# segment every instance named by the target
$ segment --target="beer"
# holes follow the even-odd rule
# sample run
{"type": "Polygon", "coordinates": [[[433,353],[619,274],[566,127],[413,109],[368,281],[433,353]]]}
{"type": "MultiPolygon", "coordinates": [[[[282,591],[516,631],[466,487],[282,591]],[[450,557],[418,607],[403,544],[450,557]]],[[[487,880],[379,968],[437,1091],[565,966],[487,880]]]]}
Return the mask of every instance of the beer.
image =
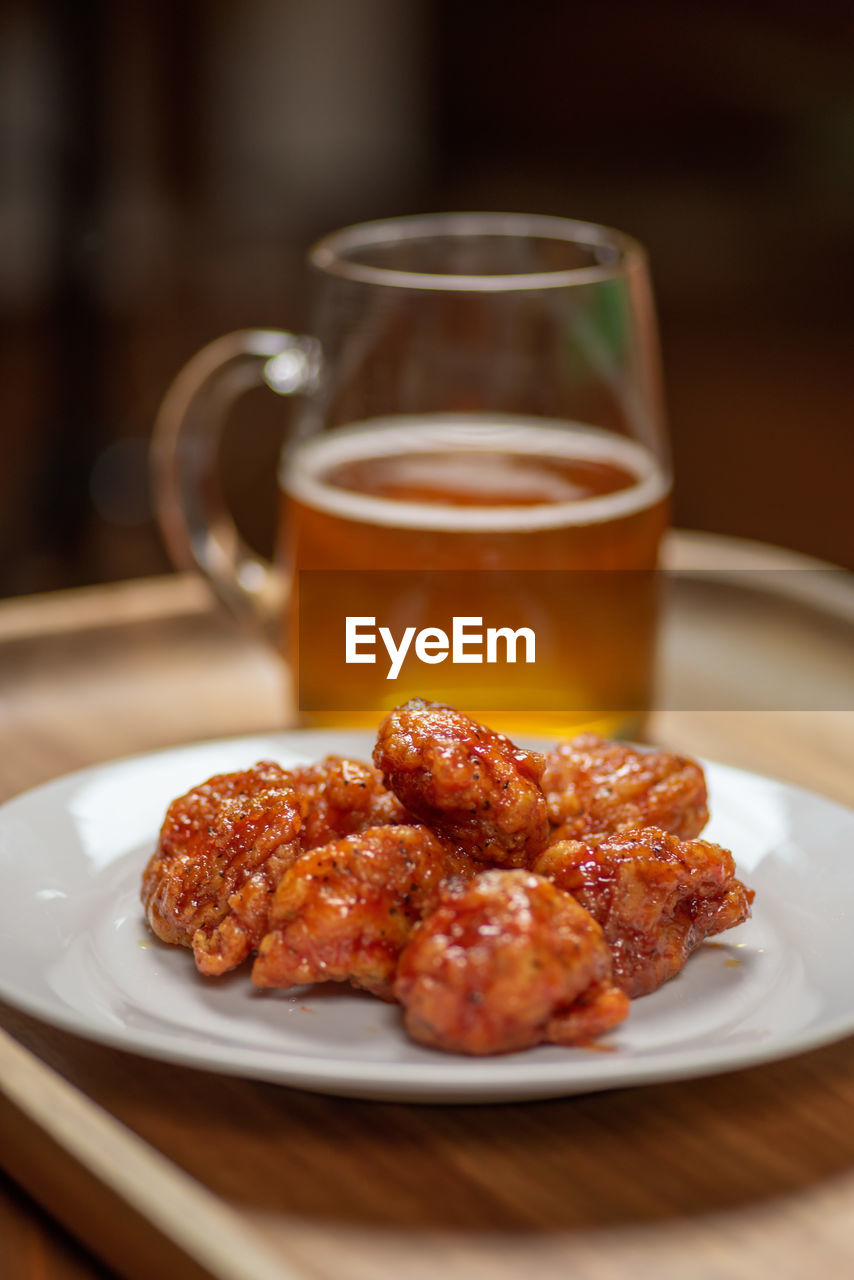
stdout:
{"type": "Polygon", "coordinates": [[[592,224],[539,215],[462,212],[372,222],[331,233],[309,251],[315,286],[312,334],[250,328],[215,340],[182,370],[163,402],[155,435],[158,508],[165,536],[178,563],[195,562],[230,611],[266,636],[281,633],[296,710],[306,725],[375,724],[384,710],[414,693],[454,703],[500,728],[569,732],[584,725],[631,730],[650,703],[656,616],[655,566],[669,492],[654,309],[644,249],[628,235],[592,224]],[[279,396],[297,395],[282,471],[280,533],[276,567],[254,554],[238,531],[220,492],[218,447],[223,425],[240,394],[262,382],[279,396]]]}
{"type": "Polygon", "coordinates": [[[281,565],[294,586],[287,640],[291,661],[298,665],[301,719],[310,724],[375,723],[386,709],[416,694],[448,701],[503,729],[567,734],[590,726],[609,733],[634,728],[649,703],[656,619],[654,569],[667,517],[669,482],[658,460],[638,442],[594,428],[533,417],[443,415],[378,419],[319,434],[293,448],[283,457],[281,565]],[[382,625],[450,632],[453,618],[481,618],[483,628],[535,629],[539,651],[535,664],[491,665],[484,659],[406,661],[393,681],[381,660],[346,666],[343,648],[344,617],[351,610],[382,625]]]}

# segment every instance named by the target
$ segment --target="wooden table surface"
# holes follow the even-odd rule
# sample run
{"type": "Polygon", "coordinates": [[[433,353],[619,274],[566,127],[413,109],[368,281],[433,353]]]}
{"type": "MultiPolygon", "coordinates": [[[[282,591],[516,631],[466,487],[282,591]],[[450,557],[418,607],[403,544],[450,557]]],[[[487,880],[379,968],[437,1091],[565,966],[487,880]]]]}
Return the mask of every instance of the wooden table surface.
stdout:
{"type": "MultiPolygon", "coordinates": [[[[0,1162],[19,1187],[0,1182],[0,1237],[15,1280],[93,1280],[106,1275],[301,1280],[409,1280],[518,1277],[774,1277],[854,1275],[854,1038],[781,1062],[710,1078],[536,1103],[443,1107],[346,1101],[160,1063],[96,1045],[0,1005],[0,1162]],[[35,1201],[87,1245],[79,1247],[35,1201]]],[[[73,768],[188,740],[286,727],[290,714],[278,663],[217,614],[194,579],[175,577],[0,604],[0,799],[73,768]]],[[[725,570],[727,584],[699,575],[700,588],[680,592],[669,621],[663,651],[676,692],[649,723],[652,741],[795,781],[854,806],[854,673],[850,584],[809,571],[788,584],[789,570],[805,568],[787,557],[716,540],[676,538],[670,552],[680,564],[725,570]],[[806,679],[809,694],[775,706],[757,706],[756,684],[775,664],[806,679]],[[783,571],[780,592],[749,589],[749,564],[783,571]]]]}

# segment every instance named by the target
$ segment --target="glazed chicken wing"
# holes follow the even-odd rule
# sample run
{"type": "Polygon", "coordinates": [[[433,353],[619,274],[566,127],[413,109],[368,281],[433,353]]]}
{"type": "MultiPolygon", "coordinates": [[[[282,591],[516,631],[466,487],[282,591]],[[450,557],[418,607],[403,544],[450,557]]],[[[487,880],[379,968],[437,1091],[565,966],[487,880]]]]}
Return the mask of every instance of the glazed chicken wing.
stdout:
{"type": "Polygon", "coordinates": [[[417,926],[401,956],[394,991],[404,1008],[407,1031],[421,1043],[452,1052],[485,1055],[520,1050],[544,1041],[565,1044],[586,1043],[627,1017],[629,999],[611,984],[611,958],[601,928],[579,904],[547,880],[523,870],[492,870],[481,873],[468,884],[452,880],[442,887],[438,909],[417,926]]]}
{"type": "Polygon", "coordinates": [[[396,796],[383,785],[382,777],[378,770],[361,761],[330,755],[318,763],[295,767],[292,772],[293,783],[299,795],[303,819],[300,841],[304,850],[315,848],[371,827],[404,823],[412,820],[396,796]]]}
{"type": "Polygon", "coordinates": [[[399,825],[378,827],[336,841],[303,855],[286,871],[273,900],[267,935],[262,939],[252,972],[252,981],[260,987],[286,987],[322,981],[348,981],[385,999],[391,999],[391,984],[399,954],[414,924],[435,905],[441,881],[448,876],[472,876],[476,866],[468,856],[422,826],[399,825]]]}
{"type": "Polygon", "coordinates": [[[594,734],[584,734],[547,752],[542,784],[547,800],[550,820],[555,829],[550,841],[609,834],[626,827],[657,827],[686,840],[700,834],[708,819],[706,782],[701,766],[690,758],[663,752],[640,752],[624,744],[604,740],[594,734]]]}
{"type": "Polygon", "coordinates": [[[360,761],[331,756],[319,763],[287,770],[265,761],[244,772],[217,776],[174,801],[167,813],[156,852],[143,876],[143,900],[152,929],[162,940],[192,947],[198,969],[209,976],[220,975],[243,961],[266,934],[272,896],[286,869],[306,850],[372,826],[403,821],[407,816],[399,800],[383,786],[379,771],[360,761]]]}
{"type": "Polygon", "coordinates": [[[572,895],[599,922],[612,953],[615,983],[631,997],[646,995],[680,972],[690,954],[707,938],[742,923],[748,917],[754,894],[736,878],[734,861],[729,850],[702,840],[680,841],[675,835],[652,828],[643,830],[626,830],[589,842],[563,841],[550,846],[535,863],[535,870],[572,895]]]}
{"type": "Polygon", "coordinates": [[[162,941],[192,947],[198,968],[205,973],[222,973],[245,958],[264,932],[270,895],[285,867],[303,852],[298,836],[302,825],[302,808],[290,774],[275,763],[264,761],[245,771],[215,776],[170,803],[156,848],[143,874],[142,899],[150,927],[162,941]]]}
{"type": "Polygon", "coordinates": [[[450,707],[416,698],[392,711],[380,727],[373,761],[403,805],[421,821],[441,830],[479,860],[510,866],[527,865],[546,843],[549,830],[546,803],[539,783],[544,761],[540,755],[516,747],[508,738],[484,727],[450,707]]]}

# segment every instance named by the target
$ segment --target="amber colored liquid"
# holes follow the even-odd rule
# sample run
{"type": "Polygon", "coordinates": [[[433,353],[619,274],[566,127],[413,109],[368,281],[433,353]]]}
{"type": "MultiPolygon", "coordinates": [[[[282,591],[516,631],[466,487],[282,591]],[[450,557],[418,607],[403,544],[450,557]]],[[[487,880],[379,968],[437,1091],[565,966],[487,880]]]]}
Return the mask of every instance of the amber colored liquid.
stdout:
{"type": "Polygon", "coordinates": [[[656,624],[653,577],[648,574],[597,574],[590,577],[614,583],[606,620],[588,628],[583,623],[595,606],[584,598],[589,576],[569,570],[653,570],[667,519],[668,483],[653,457],[638,444],[586,428],[534,419],[489,420],[473,416],[380,420],[328,433],[304,444],[283,462],[281,561],[295,588],[285,645],[305,687],[340,691],[327,708],[301,711],[304,724],[375,724],[390,707],[414,695],[436,697],[465,709],[494,727],[514,732],[567,734],[593,727],[608,733],[636,731],[649,704],[656,624]],[[422,626],[476,613],[488,624],[519,626],[536,622],[539,634],[565,622],[568,608],[579,623],[549,665],[538,661],[536,671],[467,665],[406,666],[395,681],[387,681],[385,665],[343,666],[341,610],[355,607],[360,614],[422,626]],[[349,571],[333,582],[359,585],[355,606],[332,596],[319,615],[315,592],[310,643],[298,649],[299,574],[304,570],[349,571]],[[499,599],[480,593],[465,571],[507,571],[499,599]],[[398,570],[387,581],[373,570],[398,570]],[[441,571],[426,583],[420,570],[441,571]]]}

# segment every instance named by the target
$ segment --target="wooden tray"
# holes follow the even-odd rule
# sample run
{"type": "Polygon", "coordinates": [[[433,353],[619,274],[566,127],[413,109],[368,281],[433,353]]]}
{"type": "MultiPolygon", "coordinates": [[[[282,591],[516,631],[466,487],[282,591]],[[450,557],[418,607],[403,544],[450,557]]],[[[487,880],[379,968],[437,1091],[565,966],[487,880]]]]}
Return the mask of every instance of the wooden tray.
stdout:
{"type": "MultiPolygon", "coordinates": [[[[714,1078],[535,1104],[438,1108],[338,1100],[157,1063],[88,1042],[0,1007],[0,1151],[4,1167],[121,1275],[420,1280],[429,1277],[554,1277],[793,1275],[807,1267],[842,1276],[854,1267],[854,1125],[854,1040],[777,1064],[714,1078]]],[[[191,739],[283,727],[288,715],[276,662],[248,643],[211,609],[196,581],[180,577],[0,605],[0,787],[3,797],[74,767],[191,739]]],[[[659,742],[793,780],[854,804],[854,735],[848,578],[830,578],[816,600],[808,571],[794,597],[781,583],[801,562],[718,540],[676,538],[670,552],[683,567],[703,568],[676,598],[666,638],[670,709],[654,715],[649,732],[659,742]],[[756,672],[773,664],[814,680],[813,705],[739,711],[739,686],[754,695],[756,672]],[[773,590],[765,577],[751,593],[744,573],[750,566],[785,570],[773,590]],[[716,654],[715,698],[707,691],[716,654]]]]}

